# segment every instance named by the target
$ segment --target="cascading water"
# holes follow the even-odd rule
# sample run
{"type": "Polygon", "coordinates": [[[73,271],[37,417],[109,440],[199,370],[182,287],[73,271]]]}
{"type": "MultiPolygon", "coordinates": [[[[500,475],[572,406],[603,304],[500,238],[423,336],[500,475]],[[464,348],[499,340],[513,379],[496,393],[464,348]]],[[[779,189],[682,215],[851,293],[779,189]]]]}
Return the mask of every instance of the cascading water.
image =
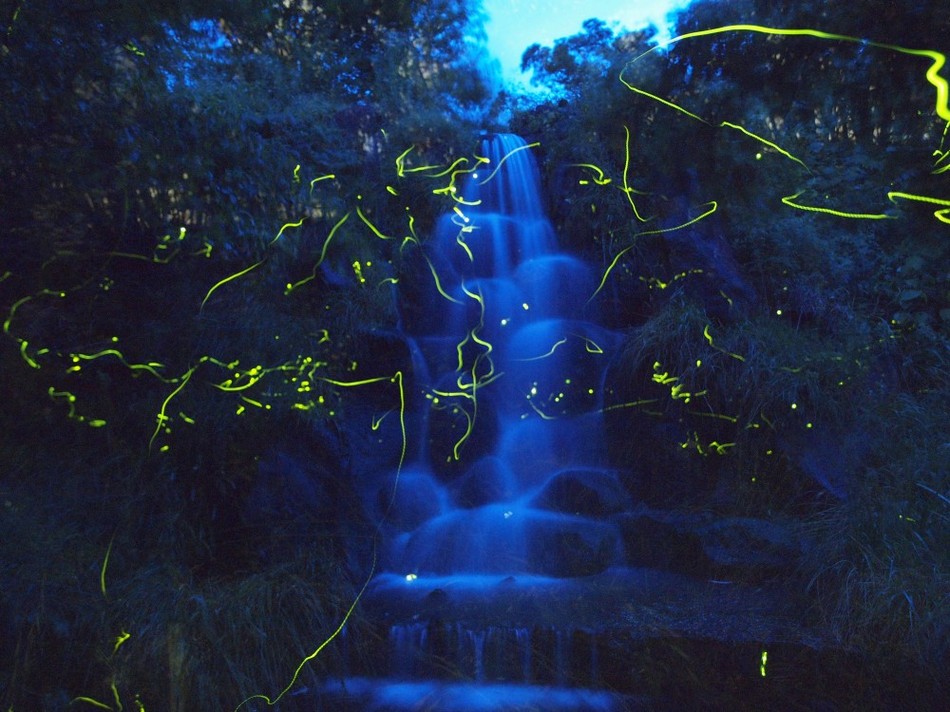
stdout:
{"type": "Polygon", "coordinates": [[[454,211],[442,219],[425,258],[432,281],[403,305],[403,328],[413,350],[422,392],[415,410],[422,412],[419,456],[404,467],[387,517],[385,555],[364,603],[389,626],[383,656],[392,661],[379,680],[349,679],[343,687],[362,709],[521,709],[614,709],[617,699],[598,690],[598,640],[595,634],[619,592],[635,587],[638,574],[624,568],[621,533],[613,518],[630,507],[628,495],[606,462],[600,412],[602,375],[619,338],[585,317],[585,306],[597,283],[584,263],[559,251],[541,204],[538,173],[530,148],[516,135],[484,136],[479,154],[488,159],[459,183],[454,211]],[[431,707],[417,707],[419,698],[430,700],[431,707]]]}

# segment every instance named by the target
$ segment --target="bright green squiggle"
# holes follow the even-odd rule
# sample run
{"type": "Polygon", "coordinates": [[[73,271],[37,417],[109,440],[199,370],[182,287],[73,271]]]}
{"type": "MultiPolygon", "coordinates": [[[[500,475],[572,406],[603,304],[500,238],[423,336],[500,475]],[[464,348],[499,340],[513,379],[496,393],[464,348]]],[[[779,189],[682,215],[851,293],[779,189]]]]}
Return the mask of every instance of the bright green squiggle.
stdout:
{"type": "Polygon", "coordinates": [[[391,237],[384,234],[368,219],[359,206],[356,209],[358,216],[365,225],[379,238],[385,240],[393,239],[391,237]]]}
{"type": "Polygon", "coordinates": [[[604,352],[602,348],[598,344],[592,340],[586,337],[578,335],[574,335],[582,339],[585,343],[585,349],[588,353],[595,354],[603,354],[604,352]]]}
{"type": "Polygon", "coordinates": [[[754,133],[739,125],[724,120],[720,125],[724,127],[733,128],[775,150],[789,159],[798,163],[807,170],[811,172],[807,165],[804,162],[776,144],[754,133]]]}
{"type": "Polygon", "coordinates": [[[106,710],[112,711],[112,707],[106,704],[94,699],[87,696],[79,696],[72,699],[71,702],[84,702],[98,708],[106,710]]]}
{"type": "Polygon", "coordinates": [[[131,638],[131,634],[123,630],[115,639],[112,654],[114,656],[118,649],[126,642],[131,638]]]}
{"type": "MultiPolygon", "coordinates": [[[[457,159],[450,165],[439,172],[433,174],[427,177],[436,178],[451,174],[454,175],[460,172],[465,172],[466,169],[456,169],[457,165],[468,163],[468,159],[463,157],[457,159]]],[[[407,172],[442,168],[438,166],[429,166],[424,168],[411,169],[407,172]]]]}
{"type": "Polygon", "coordinates": [[[540,146],[540,142],[533,142],[533,143],[518,147],[509,152],[504,156],[502,158],[487,177],[483,180],[479,181],[478,185],[483,185],[490,181],[497,173],[508,158],[518,152],[540,146]]]}
{"type": "Polygon", "coordinates": [[[933,154],[935,157],[933,174],[938,175],[950,170],[950,163],[941,167],[940,164],[950,157],[950,150],[945,150],[944,147],[950,127],[950,121],[946,121],[942,134],[939,148],[935,150],[933,154]]]}
{"type": "MultiPolygon", "coordinates": [[[[710,124],[705,119],[670,101],[662,98],[656,95],[639,88],[625,80],[623,76],[622,70],[619,79],[629,90],[642,95],[659,103],[674,109],[693,119],[706,124],[710,124]]],[[[639,57],[631,61],[638,61],[639,57]]]]}
{"type": "Polygon", "coordinates": [[[625,408],[641,407],[639,406],[658,403],[660,399],[641,399],[636,401],[623,403],[614,404],[603,408],[600,411],[604,413],[625,408]]]}
{"type": "Polygon", "coordinates": [[[99,428],[106,425],[105,419],[90,419],[77,413],[75,405],[77,399],[73,393],[66,391],[56,391],[54,387],[51,387],[47,390],[49,395],[54,401],[58,399],[65,399],[70,411],[67,414],[67,418],[79,422],[84,423],[94,428],[99,428]]]}
{"type": "Polygon", "coordinates": [[[458,390],[450,391],[432,389],[433,404],[436,408],[440,398],[453,399],[461,399],[463,403],[454,407],[453,412],[462,414],[467,422],[463,433],[454,444],[451,459],[459,460],[461,448],[472,434],[478,415],[478,391],[501,377],[503,373],[497,373],[491,355],[494,348],[492,344],[478,335],[485,326],[485,307],[484,298],[480,290],[472,291],[463,283],[461,288],[465,295],[479,304],[479,316],[478,323],[466,333],[456,345],[457,373],[456,385],[458,390]],[[465,349],[470,343],[482,347],[470,363],[466,364],[465,349]],[[487,363],[487,372],[479,374],[479,370],[483,363],[487,363]]]}
{"type": "Polygon", "coordinates": [[[91,361],[108,356],[114,356],[127,368],[132,371],[145,370],[160,380],[166,383],[170,383],[174,381],[162,375],[155,369],[164,368],[164,365],[158,362],[138,363],[129,363],[121,352],[115,349],[106,349],[104,350],[90,354],[77,353],[71,354],[71,360],[74,362],[81,360],[91,361]]]}
{"type": "Polygon", "coordinates": [[[316,183],[326,180],[334,179],[337,177],[333,174],[326,174],[313,179],[310,182],[310,195],[312,196],[313,191],[316,183]]]}
{"type": "MultiPolygon", "coordinates": [[[[769,35],[796,36],[809,36],[821,39],[854,43],[909,55],[924,57],[932,61],[925,75],[926,79],[936,89],[935,113],[946,121],[950,121],[950,107],[948,101],[950,90],[947,80],[939,74],[946,62],[945,54],[932,50],[914,49],[892,44],[877,42],[857,37],[825,32],[808,28],[789,29],[749,24],[736,24],[691,32],[672,38],[665,47],[687,39],[731,32],[752,32],[769,35]]],[[[681,108],[652,95],[648,95],[655,99],[699,120],[705,121],[681,108]]],[[[650,53],[658,50],[661,46],[656,46],[636,57],[628,65],[633,63],[650,53]]],[[[627,86],[638,93],[647,93],[636,89],[624,81],[627,86]]]]}
{"type": "Polygon", "coordinates": [[[463,234],[470,230],[466,227],[463,227],[459,232],[456,237],[456,241],[459,246],[463,249],[469,259],[470,262],[474,262],[474,258],[473,254],[471,250],[463,238],[463,234]]]}
{"type": "MultiPolygon", "coordinates": [[[[264,258],[244,269],[221,280],[212,286],[206,294],[199,307],[199,311],[201,311],[213,293],[219,288],[227,283],[247,274],[263,264],[267,260],[264,258]]],[[[298,221],[284,224],[272,240],[267,244],[266,248],[270,247],[277,242],[287,229],[300,227],[306,218],[302,218],[298,221]]]]}
{"type": "Polygon", "coordinates": [[[898,199],[902,199],[944,206],[948,206],[934,212],[935,218],[941,222],[950,224],[950,200],[896,191],[892,191],[887,194],[888,199],[896,203],[898,199]]]}
{"type": "Polygon", "coordinates": [[[149,441],[148,448],[150,453],[155,440],[165,423],[169,419],[166,414],[167,406],[171,401],[187,384],[191,377],[203,361],[203,360],[189,369],[181,378],[181,382],[166,398],[163,402],[156,419],[156,428],[149,441]]]}
{"type": "Polygon", "coordinates": [[[628,181],[628,176],[630,161],[630,133],[629,129],[625,124],[624,128],[625,134],[625,159],[623,171],[623,191],[631,207],[636,218],[641,222],[649,221],[641,216],[630,194],[639,192],[630,187],[628,181]]]}
{"type": "Polygon", "coordinates": [[[717,201],[710,201],[707,205],[711,207],[700,215],[682,224],[673,227],[639,232],[634,235],[634,241],[629,245],[618,252],[606,269],[598,286],[591,296],[587,301],[592,301],[603,288],[610,274],[622,257],[636,245],[636,238],[643,236],[670,232],[682,229],[696,223],[712,214],[717,210],[718,206],[717,201]]]}
{"type": "Polygon", "coordinates": [[[520,361],[531,361],[540,360],[551,356],[559,346],[563,345],[567,342],[567,338],[563,338],[556,342],[555,342],[548,352],[545,353],[538,356],[525,358],[521,359],[514,359],[520,361]]]}
{"type": "Polygon", "coordinates": [[[781,200],[783,204],[805,211],[832,215],[838,217],[853,219],[867,219],[871,220],[892,219],[895,217],[884,213],[878,214],[856,213],[841,211],[833,209],[804,205],[792,202],[797,198],[805,191],[801,191],[793,195],[783,197],[781,200]]]}
{"type": "Polygon", "coordinates": [[[267,260],[263,259],[246,268],[223,279],[212,286],[206,294],[199,307],[199,311],[203,308],[212,295],[216,290],[229,282],[239,278],[242,276],[247,274],[263,264],[267,260]]]}
{"type": "Polygon", "coordinates": [[[316,278],[316,271],[325,258],[328,247],[336,232],[348,219],[351,213],[348,212],[332,227],[322,247],[319,259],[315,263],[310,276],[303,279],[295,283],[288,283],[285,289],[285,295],[289,294],[294,290],[316,278]]]}
{"type": "Polygon", "coordinates": [[[100,570],[100,586],[101,592],[104,597],[107,596],[106,573],[111,554],[112,548],[114,541],[114,535],[109,543],[100,570]]]}
{"type": "MultiPolygon", "coordinates": [[[[597,174],[592,177],[593,182],[597,185],[606,185],[612,182],[612,178],[605,177],[604,171],[599,167],[593,164],[581,163],[571,165],[578,167],[587,168],[597,174]]],[[[587,180],[581,180],[580,184],[588,184],[587,180]]]]}
{"type": "Polygon", "coordinates": [[[405,173],[406,173],[405,160],[409,153],[414,150],[414,146],[411,146],[398,156],[395,158],[396,172],[398,177],[404,177],[405,173]]]}
{"type": "Polygon", "coordinates": [[[288,228],[296,228],[301,226],[306,218],[302,218],[298,221],[284,224],[280,229],[273,239],[268,243],[267,247],[269,247],[276,243],[283,234],[288,228]]]}
{"type": "MultiPolygon", "coordinates": [[[[28,340],[16,336],[10,333],[10,326],[15,315],[20,306],[40,296],[58,296],[63,299],[66,296],[66,292],[44,289],[36,294],[24,297],[13,303],[2,326],[3,333],[13,339],[18,343],[21,356],[31,368],[40,369],[40,364],[28,354],[28,340]]],[[[49,349],[41,349],[37,351],[37,355],[47,353],[49,349]]]]}
{"type": "Polygon", "coordinates": [[[704,336],[711,347],[740,361],[744,362],[746,359],[740,355],[729,351],[715,344],[710,329],[711,325],[707,324],[704,328],[704,336]]]}
{"type": "Polygon", "coordinates": [[[443,288],[439,277],[434,266],[426,255],[425,259],[428,266],[433,277],[436,288],[440,295],[449,301],[458,304],[463,304],[462,302],[448,294],[443,288]]]}

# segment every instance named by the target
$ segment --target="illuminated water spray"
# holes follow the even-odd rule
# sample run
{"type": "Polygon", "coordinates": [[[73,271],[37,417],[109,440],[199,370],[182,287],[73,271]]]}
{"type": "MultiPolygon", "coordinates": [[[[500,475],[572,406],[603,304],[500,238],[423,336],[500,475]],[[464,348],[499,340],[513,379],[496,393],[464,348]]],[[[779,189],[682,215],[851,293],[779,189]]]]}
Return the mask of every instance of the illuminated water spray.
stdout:
{"type": "Polygon", "coordinates": [[[419,581],[432,576],[505,574],[568,575],[570,566],[549,561],[554,539],[578,538],[600,553],[612,549],[611,532],[603,524],[560,511],[555,492],[564,487],[607,487],[619,498],[620,488],[605,469],[599,410],[602,374],[615,337],[587,319],[584,310],[597,281],[584,264],[559,250],[542,206],[537,168],[529,146],[517,136],[502,134],[483,137],[478,154],[484,161],[460,180],[453,196],[456,208],[440,221],[428,255],[432,276],[431,289],[403,311],[413,310],[409,336],[426,371],[425,406],[430,409],[421,438],[429,443],[414,466],[410,462],[397,495],[388,565],[396,579],[419,581]]]}

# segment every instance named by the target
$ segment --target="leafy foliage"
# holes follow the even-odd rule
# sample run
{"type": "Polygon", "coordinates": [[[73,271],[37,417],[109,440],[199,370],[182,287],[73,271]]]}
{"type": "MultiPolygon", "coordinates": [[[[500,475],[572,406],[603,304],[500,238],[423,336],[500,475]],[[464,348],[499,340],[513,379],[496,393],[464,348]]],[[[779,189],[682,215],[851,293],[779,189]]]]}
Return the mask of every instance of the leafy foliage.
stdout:
{"type": "Polygon", "coordinates": [[[515,110],[512,126],[542,143],[545,173],[560,234],[574,250],[602,264],[604,280],[596,302],[611,322],[628,330],[628,349],[608,375],[615,462],[643,473],[636,481],[641,495],[662,502],[770,517],[793,515],[815,534],[801,571],[823,616],[849,644],[892,663],[909,651],[932,675],[946,658],[945,629],[934,617],[946,600],[946,438],[935,434],[947,417],[937,395],[949,388],[946,221],[933,211],[947,201],[947,129],[934,110],[935,87],[924,78],[930,59],[894,48],[945,50],[946,8],[935,2],[909,9],[870,1],[839,9],[808,2],[791,7],[753,0],[733,3],[698,2],[679,15],[676,35],[694,33],[662,51],[649,48],[647,35],[614,34],[593,20],[577,35],[527,49],[522,62],[552,94],[515,110]],[[888,45],[774,34],[768,28],[811,28],[888,45]],[[747,29],[719,32],[713,28],[737,24],[747,29]]]}
{"type": "MultiPolygon", "coordinates": [[[[409,165],[434,165],[466,151],[489,96],[478,69],[481,58],[475,45],[455,51],[480,22],[464,2],[208,3],[99,3],[88,6],[46,0],[18,4],[0,41],[0,124],[6,149],[0,157],[3,332],[0,365],[18,382],[3,410],[3,571],[23,584],[5,589],[0,633],[4,708],[60,708],[79,696],[170,709],[222,709],[253,693],[280,691],[314,642],[316,621],[332,633],[365,575],[369,554],[354,492],[334,489],[347,475],[347,447],[338,424],[349,406],[326,381],[390,376],[402,363],[376,335],[396,326],[392,289],[400,240],[426,228],[443,207],[425,175],[397,176],[395,159],[410,148],[409,165]],[[265,463],[304,442],[312,444],[296,477],[277,486],[265,463]],[[281,621],[279,631],[261,627],[262,614],[281,621]],[[45,537],[32,537],[29,528],[43,522],[45,537]],[[14,552],[20,541],[34,541],[33,549],[14,552]]],[[[364,391],[363,401],[393,397],[364,391]]]]}

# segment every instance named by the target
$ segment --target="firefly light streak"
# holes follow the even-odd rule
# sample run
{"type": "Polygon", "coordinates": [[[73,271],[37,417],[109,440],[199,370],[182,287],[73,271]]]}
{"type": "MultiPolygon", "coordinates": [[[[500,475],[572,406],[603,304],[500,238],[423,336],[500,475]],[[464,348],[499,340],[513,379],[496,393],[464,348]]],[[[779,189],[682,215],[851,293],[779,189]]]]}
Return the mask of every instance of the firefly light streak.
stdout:
{"type": "MultiPolygon", "coordinates": [[[[204,298],[200,303],[199,312],[203,309],[205,305],[215,291],[226,284],[245,275],[259,267],[267,260],[266,256],[248,267],[221,280],[215,284],[209,289],[204,298]]],[[[285,231],[289,228],[298,228],[303,224],[304,220],[303,218],[298,221],[284,224],[272,240],[267,245],[265,249],[269,248],[278,241],[285,231]]]]}
{"type": "MultiPolygon", "coordinates": [[[[21,356],[30,367],[36,369],[40,369],[40,364],[28,354],[29,340],[12,334],[10,328],[15,315],[19,308],[25,304],[39,297],[46,296],[56,296],[60,298],[65,298],[66,293],[62,291],[57,291],[44,289],[36,294],[23,297],[13,303],[2,326],[3,333],[12,339],[19,345],[19,349],[21,356]]],[[[41,349],[36,351],[36,355],[41,355],[49,352],[49,349],[41,349]]]]}
{"type": "Polygon", "coordinates": [[[935,211],[934,215],[937,220],[946,224],[950,224],[950,200],[931,197],[895,191],[892,191],[887,194],[888,199],[896,203],[897,199],[901,199],[926,203],[939,205],[948,207],[941,208],[935,211]]]}
{"type": "MultiPolygon", "coordinates": [[[[908,55],[927,58],[931,63],[925,75],[926,79],[936,89],[935,113],[945,121],[950,122],[950,107],[948,103],[950,92],[947,81],[939,74],[946,62],[946,56],[934,50],[914,49],[892,44],[873,41],[857,37],[825,32],[808,28],[795,29],[771,27],[752,24],[735,24],[687,33],[673,38],[663,46],[668,47],[684,40],[732,32],[751,32],[769,35],[794,36],[808,36],[825,40],[853,43],[908,55]]],[[[643,53],[628,63],[628,67],[645,56],[660,49],[659,45],[643,53]]],[[[704,122],[701,118],[657,97],[652,97],[704,122]]],[[[647,94],[624,81],[621,73],[621,81],[634,91],[647,94]]]]}
{"type": "Polygon", "coordinates": [[[827,214],[842,218],[875,220],[886,219],[893,219],[895,216],[884,214],[857,213],[841,211],[822,207],[806,205],[794,202],[804,191],[792,195],[783,197],[780,201],[785,205],[805,211],[810,212],[827,214]]]}
{"type": "MultiPolygon", "coordinates": [[[[294,283],[287,283],[284,294],[287,295],[300,287],[316,278],[317,268],[322,264],[325,259],[328,248],[335,234],[349,218],[351,214],[348,212],[333,226],[323,244],[319,258],[313,267],[310,276],[307,277],[294,283]]],[[[364,220],[368,225],[368,221],[364,220]]]]}
{"type": "MultiPolygon", "coordinates": [[[[504,163],[514,154],[521,151],[526,150],[540,146],[540,142],[535,142],[530,144],[526,144],[518,147],[509,152],[500,159],[498,163],[489,174],[483,179],[479,181],[478,185],[484,185],[493,179],[504,163]]],[[[486,162],[487,162],[487,159],[481,159],[486,162]]]]}
{"type": "Polygon", "coordinates": [[[625,124],[624,128],[625,134],[625,156],[623,172],[623,191],[637,220],[641,222],[646,222],[650,219],[643,218],[640,214],[635,203],[632,198],[632,194],[644,194],[635,190],[629,186],[628,177],[630,162],[630,133],[629,129],[625,124]]]}
{"type": "MultiPolygon", "coordinates": [[[[607,185],[611,183],[613,179],[606,177],[604,171],[599,167],[593,164],[583,163],[579,163],[577,164],[571,164],[575,167],[588,168],[593,172],[592,181],[597,185],[607,185]]],[[[581,179],[577,182],[582,185],[587,185],[590,181],[586,179],[581,179]]]]}
{"type": "Polygon", "coordinates": [[[787,158],[799,164],[808,171],[811,172],[807,165],[804,162],[776,144],[750,131],[744,127],[727,121],[722,121],[720,126],[734,129],[739,131],[747,136],[752,138],[771,148],[787,158]]]}
{"type": "MultiPolygon", "coordinates": [[[[158,240],[151,257],[139,254],[115,251],[107,253],[109,256],[143,260],[161,264],[169,264],[181,251],[180,245],[186,238],[187,231],[185,227],[180,227],[178,238],[172,238],[170,234],[166,234],[158,240]]],[[[210,256],[210,245],[206,245],[204,249],[200,250],[195,253],[210,256]]]]}
{"type": "Polygon", "coordinates": [[[672,232],[685,228],[698,222],[713,214],[718,208],[718,203],[714,200],[706,204],[707,210],[696,217],[674,227],[636,232],[633,236],[633,240],[630,245],[620,250],[614,257],[606,269],[597,287],[593,293],[588,299],[589,304],[604,287],[610,274],[622,257],[636,246],[636,239],[643,236],[672,232]]]}
{"type": "MultiPolygon", "coordinates": [[[[808,36],[823,40],[852,43],[911,56],[929,59],[931,63],[925,74],[925,78],[936,90],[934,112],[950,126],[950,114],[948,81],[939,74],[946,62],[945,54],[932,50],[907,48],[902,46],[806,28],[802,29],[779,28],[749,24],[736,24],[687,33],[671,39],[665,46],[669,46],[684,40],[732,32],[751,32],[769,35],[792,36],[808,36]]],[[[658,50],[658,45],[630,60],[620,74],[619,80],[630,90],[668,107],[690,118],[706,124],[711,122],[675,103],[637,87],[625,78],[624,73],[634,64],[647,55],[658,50]]],[[[878,220],[894,217],[886,214],[838,210],[794,202],[803,192],[782,198],[782,204],[801,210],[844,218],[878,220]]],[[[776,144],[735,123],[723,120],[717,126],[736,130],[772,149],[810,171],[804,162],[776,144]]],[[[893,196],[950,206],[950,202],[942,199],[892,192],[887,195],[893,201],[893,196]]],[[[937,150],[933,173],[942,173],[950,168],[950,164],[937,168],[947,158],[948,152],[937,150]]],[[[933,216],[941,222],[950,224],[950,207],[938,209],[933,216]]]]}
{"type": "Polygon", "coordinates": [[[479,336],[479,332],[484,328],[485,305],[483,296],[480,291],[471,291],[462,283],[462,291],[479,305],[479,323],[468,331],[461,341],[456,345],[457,359],[457,381],[458,391],[434,391],[435,395],[448,398],[457,398],[462,400],[462,404],[453,408],[453,412],[462,414],[467,423],[462,435],[453,443],[452,458],[459,461],[461,448],[471,435],[474,429],[478,413],[478,390],[497,379],[502,374],[496,373],[491,355],[493,348],[492,344],[479,336]],[[465,362],[465,346],[470,342],[481,348],[468,366],[465,362]],[[483,363],[487,363],[487,372],[480,375],[479,370],[483,363]],[[466,375],[470,378],[466,382],[466,375]]]}

